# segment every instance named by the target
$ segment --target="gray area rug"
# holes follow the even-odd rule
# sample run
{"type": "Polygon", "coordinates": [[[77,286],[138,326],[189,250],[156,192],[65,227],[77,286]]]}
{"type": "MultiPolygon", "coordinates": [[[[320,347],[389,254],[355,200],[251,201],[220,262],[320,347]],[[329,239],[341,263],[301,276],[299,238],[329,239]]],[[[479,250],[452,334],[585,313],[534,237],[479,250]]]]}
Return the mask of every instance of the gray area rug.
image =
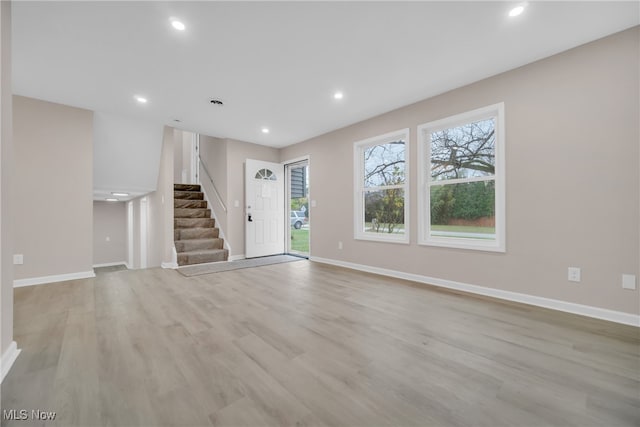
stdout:
{"type": "Polygon", "coordinates": [[[226,262],[220,262],[179,267],[177,271],[183,275],[189,277],[201,275],[254,267],[304,260],[305,258],[287,255],[277,255],[271,256],[226,262]]]}
{"type": "Polygon", "coordinates": [[[119,271],[123,271],[128,270],[126,266],[127,265],[122,264],[120,265],[109,266],[103,267],[96,267],[94,268],[94,272],[96,275],[100,275],[119,271]]]}

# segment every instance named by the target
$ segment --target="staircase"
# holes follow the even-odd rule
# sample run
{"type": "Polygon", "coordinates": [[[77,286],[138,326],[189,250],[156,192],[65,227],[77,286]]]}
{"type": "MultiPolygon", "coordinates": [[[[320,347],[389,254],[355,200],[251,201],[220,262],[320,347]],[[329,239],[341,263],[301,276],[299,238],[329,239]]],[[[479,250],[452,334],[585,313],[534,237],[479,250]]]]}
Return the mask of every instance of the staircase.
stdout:
{"type": "Polygon", "coordinates": [[[215,221],[211,216],[211,211],[208,207],[200,186],[195,184],[174,184],[174,239],[178,262],[179,266],[222,261],[226,261],[228,257],[228,250],[223,248],[224,241],[219,237],[219,229],[215,227],[215,221]]]}

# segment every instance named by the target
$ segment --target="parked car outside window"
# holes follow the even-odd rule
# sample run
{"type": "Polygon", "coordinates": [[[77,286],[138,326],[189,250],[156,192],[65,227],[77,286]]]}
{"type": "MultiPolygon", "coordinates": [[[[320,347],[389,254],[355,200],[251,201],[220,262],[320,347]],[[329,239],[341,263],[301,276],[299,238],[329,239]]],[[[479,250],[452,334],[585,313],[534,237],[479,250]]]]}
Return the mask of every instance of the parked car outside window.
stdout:
{"type": "Polygon", "coordinates": [[[290,218],[290,225],[296,229],[301,229],[302,225],[307,223],[309,221],[306,217],[304,212],[300,211],[291,211],[290,218]]]}

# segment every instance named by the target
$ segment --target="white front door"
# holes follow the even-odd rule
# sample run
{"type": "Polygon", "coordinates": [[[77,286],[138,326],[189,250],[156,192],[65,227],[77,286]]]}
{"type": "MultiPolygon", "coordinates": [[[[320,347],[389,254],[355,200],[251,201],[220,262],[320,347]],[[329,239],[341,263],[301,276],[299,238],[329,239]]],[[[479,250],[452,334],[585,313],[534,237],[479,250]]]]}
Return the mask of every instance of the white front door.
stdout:
{"type": "Polygon", "coordinates": [[[245,234],[246,238],[245,245],[245,257],[250,258],[284,253],[284,213],[285,209],[284,200],[284,168],[282,164],[247,159],[245,166],[245,234]]]}

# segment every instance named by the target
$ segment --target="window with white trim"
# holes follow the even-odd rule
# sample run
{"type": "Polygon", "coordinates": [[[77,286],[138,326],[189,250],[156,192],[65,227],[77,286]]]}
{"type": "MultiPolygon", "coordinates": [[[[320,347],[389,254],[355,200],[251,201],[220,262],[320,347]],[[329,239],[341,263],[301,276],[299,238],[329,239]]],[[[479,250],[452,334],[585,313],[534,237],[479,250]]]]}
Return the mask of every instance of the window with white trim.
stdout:
{"type": "Polygon", "coordinates": [[[500,103],[418,126],[418,172],[420,179],[419,199],[418,244],[505,252],[505,210],[504,153],[505,149],[504,126],[504,104],[500,103]]]}
{"type": "Polygon", "coordinates": [[[405,129],[354,143],[354,184],[355,189],[354,204],[355,219],[354,224],[354,235],[355,239],[409,243],[409,210],[408,197],[409,193],[408,172],[409,148],[409,129],[405,129]]]}

